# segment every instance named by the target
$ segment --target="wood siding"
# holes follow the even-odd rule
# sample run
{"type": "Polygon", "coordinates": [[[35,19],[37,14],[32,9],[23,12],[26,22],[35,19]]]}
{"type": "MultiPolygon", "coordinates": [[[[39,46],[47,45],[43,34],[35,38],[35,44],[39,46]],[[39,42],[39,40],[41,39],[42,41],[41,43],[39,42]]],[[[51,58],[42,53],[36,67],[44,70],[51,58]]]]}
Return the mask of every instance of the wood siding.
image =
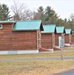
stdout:
{"type": "Polygon", "coordinates": [[[30,32],[32,31],[15,31],[13,32],[12,33],[12,50],[36,50],[37,48],[37,32],[35,31],[30,32]]]}
{"type": "Polygon", "coordinates": [[[3,25],[3,29],[0,29],[0,50],[37,50],[37,34],[41,32],[39,31],[12,31],[13,24],[1,24],[3,25]]]}
{"type": "Polygon", "coordinates": [[[0,50],[10,50],[11,48],[11,42],[12,32],[12,28],[13,24],[11,23],[4,24],[6,23],[2,24],[3,28],[1,29],[0,30],[0,50]]]}
{"type": "Polygon", "coordinates": [[[69,34],[66,34],[65,37],[65,43],[69,43],[69,34]]]}
{"type": "Polygon", "coordinates": [[[65,34],[65,43],[69,43],[70,45],[71,41],[71,34],[65,34]]]}
{"type": "Polygon", "coordinates": [[[52,49],[53,47],[53,41],[55,41],[51,38],[54,38],[52,36],[52,32],[51,34],[49,33],[42,33],[41,36],[41,47],[48,49],[52,49]]]}
{"type": "Polygon", "coordinates": [[[71,43],[73,43],[74,45],[74,36],[72,34],[71,39],[71,43]]]}

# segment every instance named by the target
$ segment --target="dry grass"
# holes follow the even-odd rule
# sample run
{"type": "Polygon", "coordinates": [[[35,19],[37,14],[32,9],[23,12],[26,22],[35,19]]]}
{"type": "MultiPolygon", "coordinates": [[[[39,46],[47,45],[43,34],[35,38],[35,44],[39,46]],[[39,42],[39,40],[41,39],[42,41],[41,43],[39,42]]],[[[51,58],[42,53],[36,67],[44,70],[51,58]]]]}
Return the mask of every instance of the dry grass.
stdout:
{"type": "Polygon", "coordinates": [[[72,47],[65,47],[64,50],[74,50],[74,49],[73,45],[72,47]]]}
{"type": "MultiPolygon", "coordinates": [[[[12,62],[0,62],[0,75],[53,75],[55,73],[61,72],[66,70],[73,69],[74,69],[74,60],[22,60],[24,61],[12,62]]],[[[56,52],[49,54],[51,53],[46,53],[32,54],[18,55],[0,55],[0,59],[4,60],[8,59],[12,59],[10,60],[14,59],[29,58],[38,58],[36,57],[43,58],[49,58],[60,57],[60,51],[54,51],[56,52]]],[[[66,47],[64,52],[63,50],[63,55],[69,57],[70,56],[74,56],[74,48],[69,48],[67,49],[66,47]]]]}
{"type": "Polygon", "coordinates": [[[52,61],[48,60],[39,61],[41,60],[37,61],[38,60],[34,61],[36,60],[31,61],[33,60],[29,61],[25,61],[21,62],[23,61],[19,62],[12,62],[14,63],[8,62],[4,63],[0,63],[0,75],[49,75],[60,72],[66,70],[73,68],[74,70],[74,61],[72,60],[62,60],[64,61],[59,60],[55,61],[54,59],[53,61],[51,60],[52,61]]]}

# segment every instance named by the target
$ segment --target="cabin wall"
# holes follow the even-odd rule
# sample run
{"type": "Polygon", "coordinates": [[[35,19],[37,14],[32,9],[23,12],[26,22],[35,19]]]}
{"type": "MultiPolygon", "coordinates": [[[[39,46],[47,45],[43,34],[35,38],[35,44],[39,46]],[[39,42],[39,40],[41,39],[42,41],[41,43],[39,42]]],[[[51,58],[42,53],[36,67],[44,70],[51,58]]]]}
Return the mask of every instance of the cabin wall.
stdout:
{"type": "Polygon", "coordinates": [[[72,38],[71,34],[65,34],[65,43],[69,43],[70,45],[71,41],[71,36],[72,38]]]}
{"type": "Polygon", "coordinates": [[[9,24],[8,22],[7,24],[5,23],[1,25],[3,25],[3,27],[4,28],[0,29],[0,51],[11,50],[37,50],[37,31],[12,31],[13,24],[11,23],[9,24]]]}
{"type": "Polygon", "coordinates": [[[12,34],[12,50],[36,50],[37,48],[37,31],[13,31],[12,34]]]}
{"type": "Polygon", "coordinates": [[[74,45],[74,36],[72,34],[71,39],[71,43],[73,43],[74,45]]]}
{"type": "Polygon", "coordinates": [[[59,46],[59,37],[62,35],[57,33],[55,35],[55,46],[59,46]]]}
{"type": "Polygon", "coordinates": [[[65,43],[69,43],[69,34],[65,34],[65,43]]]}
{"type": "Polygon", "coordinates": [[[42,33],[41,36],[41,47],[48,49],[52,49],[53,47],[53,41],[52,40],[53,36],[52,38],[52,33],[42,33]]]}
{"type": "Polygon", "coordinates": [[[12,30],[13,24],[11,23],[3,23],[5,24],[1,24],[3,28],[1,29],[0,30],[0,50],[10,50],[11,49],[11,45],[12,35],[12,30]]]}

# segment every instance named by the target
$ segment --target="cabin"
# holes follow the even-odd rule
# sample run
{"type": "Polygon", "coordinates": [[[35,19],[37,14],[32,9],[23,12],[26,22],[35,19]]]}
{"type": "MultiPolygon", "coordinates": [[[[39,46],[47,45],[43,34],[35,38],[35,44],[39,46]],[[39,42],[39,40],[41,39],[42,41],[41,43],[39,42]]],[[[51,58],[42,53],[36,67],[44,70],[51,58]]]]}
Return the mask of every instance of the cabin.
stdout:
{"type": "Polygon", "coordinates": [[[11,46],[12,42],[11,44],[12,34],[12,29],[15,22],[16,21],[0,21],[0,54],[8,54],[7,50],[8,51],[11,50],[12,47],[11,46]]]}
{"type": "Polygon", "coordinates": [[[55,39],[55,46],[54,50],[60,50],[60,38],[61,36],[64,40],[64,36],[65,30],[64,26],[56,26],[56,30],[55,39]]]}
{"type": "Polygon", "coordinates": [[[27,21],[23,21],[9,22],[11,21],[7,22],[9,21],[4,22],[6,21],[0,22],[0,24],[2,27],[0,30],[0,54],[18,54],[33,53],[38,53],[39,51],[39,47],[41,47],[41,31],[43,31],[42,21],[40,20],[25,20],[27,21]]]}
{"type": "Polygon", "coordinates": [[[71,42],[71,44],[74,44],[74,31],[72,31],[71,42]]]}
{"type": "Polygon", "coordinates": [[[74,44],[74,34],[72,34],[71,40],[71,44],[74,44]]]}
{"type": "Polygon", "coordinates": [[[53,49],[55,45],[55,25],[54,24],[51,24],[47,25],[43,25],[44,31],[41,31],[41,47],[44,48],[48,49],[53,50],[53,49]]]}
{"type": "Polygon", "coordinates": [[[64,35],[65,39],[65,46],[70,46],[71,43],[72,33],[71,29],[65,29],[65,37],[64,35]]]}

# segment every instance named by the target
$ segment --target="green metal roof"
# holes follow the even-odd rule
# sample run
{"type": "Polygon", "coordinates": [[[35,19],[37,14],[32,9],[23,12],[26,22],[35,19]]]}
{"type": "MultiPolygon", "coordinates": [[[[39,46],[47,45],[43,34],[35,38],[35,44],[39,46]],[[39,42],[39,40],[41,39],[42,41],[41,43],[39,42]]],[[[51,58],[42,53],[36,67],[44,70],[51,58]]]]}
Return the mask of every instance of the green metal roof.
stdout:
{"type": "Polygon", "coordinates": [[[72,33],[71,32],[71,29],[65,29],[65,33],[68,34],[72,33]]]}
{"type": "Polygon", "coordinates": [[[44,31],[40,32],[43,33],[51,33],[55,32],[55,26],[57,25],[51,24],[47,25],[43,25],[44,31]]]}
{"type": "Polygon", "coordinates": [[[0,21],[0,23],[15,23],[17,21],[0,21]]]}
{"type": "Polygon", "coordinates": [[[64,29],[65,31],[64,26],[57,26],[56,29],[56,33],[64,33],[64,29]]]}
{"type": "Polygon", "coordinates": [[[42,22],[41,20],[27,20],[25,21],[17,21],[14,25],[13,30],[36,30],[40,29],[40,26],[42,22]]]}

